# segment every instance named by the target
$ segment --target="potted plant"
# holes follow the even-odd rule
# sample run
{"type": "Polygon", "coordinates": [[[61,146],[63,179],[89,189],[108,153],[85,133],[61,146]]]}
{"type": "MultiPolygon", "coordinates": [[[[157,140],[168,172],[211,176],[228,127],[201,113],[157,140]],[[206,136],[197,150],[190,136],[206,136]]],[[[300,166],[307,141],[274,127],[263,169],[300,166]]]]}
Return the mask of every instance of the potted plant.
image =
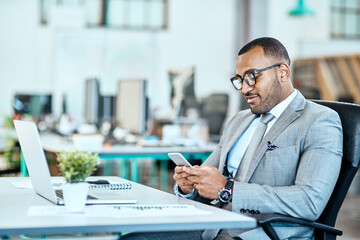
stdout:
{"type": "Polygon", "coordinates": [[[74,152],[61,152],[57,154],[57,158],[58,164],[60,171],[65,178],[66,182],[63,186],[63,190],[64,202],[67,209],[72,212],[76,212],[83,211],[85,206],[88,189],[88,185],[85,180],[95,170],[96,170],[95,166],[99,161],[98,154],[94,154],[87,152],[76,151],[74,152]]]}

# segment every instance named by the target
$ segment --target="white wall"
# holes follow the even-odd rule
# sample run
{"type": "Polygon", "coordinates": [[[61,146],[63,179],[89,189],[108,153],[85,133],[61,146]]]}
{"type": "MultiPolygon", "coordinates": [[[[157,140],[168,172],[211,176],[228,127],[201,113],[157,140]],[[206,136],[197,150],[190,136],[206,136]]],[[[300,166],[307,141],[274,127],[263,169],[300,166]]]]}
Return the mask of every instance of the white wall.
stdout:
{"type": "Polygon", "coordinates": [[[231,94],[231,115],[237,111],[239,94],[234,91],[228,79],[235,71],[236,50],[235,35],[235,0],[228,1],[206,0],[169,0],[169,28],[165,31],[154,32],[142,31],[130,31],[106,29],[88,29],[76,26],[68,27],[40,26],[38,22],[38,0],[0,0],[0,80],[1,84],[0,93],[0,116],[12,114],[11,102],[14,92],[51,92],[55,95],[53,105],[56,115],[61,112],[61,97],[64,92],[67,96],[69,113],[78,118],[82,118],[84,111],[84,81],[90,77],[99,77],[101,81],[101,93],[106,94],[116,94],[116,84],[119,79],[136,78],[146,78],[149,82],[149,93],[152,108],[156,108],[163,113],[167,113],[170,107],[169,102],[170,88],[167,72],[168,68],[192,65],[196,66],[196,94],[200,97],[204,97],[214,92],[226,92],[231,94]]]}
{"type": "Polygon", "coordinates": [[[327,56],[360,53],[360,40],[332,40],[330,34],[330,0],[305,1],[306,5],[315,12],[314,16],[305,16],[299,17],[293,16],[289,16],[288,12],[297,6],[297,1],[293,0],[289,1],[277,0],[256,0],[251,2],[251,11],[252,15],[250,20],[251,30],[250,36],[253,38],[264,36],[271,36],[280,40],[288,50],[289,54],[292,59],[310,57],[327,56]]]}
{"type": "Polygon", "coordinates": [[[329,0],[305,1],[306,5],[315,12],[315,16],[289,16],[288,12],[297,6],[297,1],[292,1],[270,0],[268,11],[269,17],[267,22],[268,30],[267,34],[268,34],[281,40],[288,49],[291,58],[294,59],[303,55],[301,48],[302,43],[307,42],[330,41],[329,35],[330,31],[329,26],[329,0]]]}
{"type": "Polygon", "coordinates": [[[0,82],[0,116],[11,113],[11,97],[14,89],[18,89],[22,91],[26,91],[32,89],[37,85],[35,63],[35,35],[34,31],[35,27],[34,19],[36,15],[36,6],[30,1],[21,1],[17,0],[11,1],[1,0],[0,3],[0,82]]]}

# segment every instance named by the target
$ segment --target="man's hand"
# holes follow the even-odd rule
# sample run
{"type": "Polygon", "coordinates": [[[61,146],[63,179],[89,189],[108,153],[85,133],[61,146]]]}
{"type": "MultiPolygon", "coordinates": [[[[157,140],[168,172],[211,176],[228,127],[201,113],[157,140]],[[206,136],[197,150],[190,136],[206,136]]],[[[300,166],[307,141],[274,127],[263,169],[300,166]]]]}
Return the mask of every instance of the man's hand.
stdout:
{"type": "Polygon", "coordinates": [[[218,194],[221,189],[226,185],[227,180],[221,173],[217,168],[207,165],[202,165],[202,168],[192,168],[188,167],[184,169],[184,170],[188,176],[186,177],[189,184],[193,183],[195,188],[197,189],[199,194],[203,197],[210,199],[218,199],[218,194]]]}
{"type": "MultiPolygon", "coordinates": [[[[176,182],[179,187],[184,194],[188,194],[192,192],[194,188],[194,185],[193,187],[194,182],[190,181],[188,178],[190,175],[184,170],[189,169],[192,167],[184,166],[176,166],[174,170],[174,173],[173,178],[176,182]]],[[[193,168],[199,168],[199,166],[193,166],[193,168]]]]}

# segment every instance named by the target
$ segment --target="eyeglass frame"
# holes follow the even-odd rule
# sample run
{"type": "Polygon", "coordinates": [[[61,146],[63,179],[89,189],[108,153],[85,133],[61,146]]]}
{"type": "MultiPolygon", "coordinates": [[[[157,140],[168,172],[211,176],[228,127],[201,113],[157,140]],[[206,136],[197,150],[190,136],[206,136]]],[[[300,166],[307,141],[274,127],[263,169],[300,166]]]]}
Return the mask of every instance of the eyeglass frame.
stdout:
{"type": "Polygon", "coordinates": [[[256,78],[255,74],[257,74],[264,71],[277,67],[281,66],[282,63],[278,63],[278,64],[271,65],[271,66],[260,69],[250,70],[246,72],[245,72],[243,76],[246,76],[248,74],[252,74],[254,79],[254,84],[250,85],[248,79],[243,77],[241,75],[235,74],[237,75],[231,78],[230,79],[230,80],[233,86],[236,90],[242,90],[243,86],[244,79],[245,81],[248,86],[254,86],[256,83],[256,78]],[[240,78],[242,80],[241,83],[241,87],[239,88],[237,88],[233,82],[236,80],[239,80],[236,78],[240,78]]]}

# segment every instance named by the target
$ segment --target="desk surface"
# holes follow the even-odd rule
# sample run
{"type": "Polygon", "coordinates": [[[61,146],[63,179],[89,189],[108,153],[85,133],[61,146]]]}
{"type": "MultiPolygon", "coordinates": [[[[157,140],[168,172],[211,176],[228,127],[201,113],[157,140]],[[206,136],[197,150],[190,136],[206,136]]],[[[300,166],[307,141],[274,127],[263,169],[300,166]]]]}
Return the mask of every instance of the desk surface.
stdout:
{"type": "MultiPolygon", "coordinates": [[[[252,218],[189,200],[133,182],[133,188],[130,190],[126,190],[129,197],[137,199],[139,204],[183,204],[194,205],[200,209],[211,211],[211,215],[206,215],[186,217],[135,217],[130,219],[107,217],[63,216],[49,217],[32,217],[27,215],[28,209],[32,206],[53,206],[53,204],[38,195],[31,189],[19,189],[12,184],[7,180],[12,178],[0,178],[0,219],[0,236],[19,234],[59,234],[85,232],[119,232],[142,231],[159,231],[192,230],[218,228],[251,228],[256,227],[256,220],[252,218]]],[[[120,179],[116,177],[106,177],[106,179],[115,181],[120,179]]],[[[128,180],[121,179],[123,182],[128,180]]]]}

